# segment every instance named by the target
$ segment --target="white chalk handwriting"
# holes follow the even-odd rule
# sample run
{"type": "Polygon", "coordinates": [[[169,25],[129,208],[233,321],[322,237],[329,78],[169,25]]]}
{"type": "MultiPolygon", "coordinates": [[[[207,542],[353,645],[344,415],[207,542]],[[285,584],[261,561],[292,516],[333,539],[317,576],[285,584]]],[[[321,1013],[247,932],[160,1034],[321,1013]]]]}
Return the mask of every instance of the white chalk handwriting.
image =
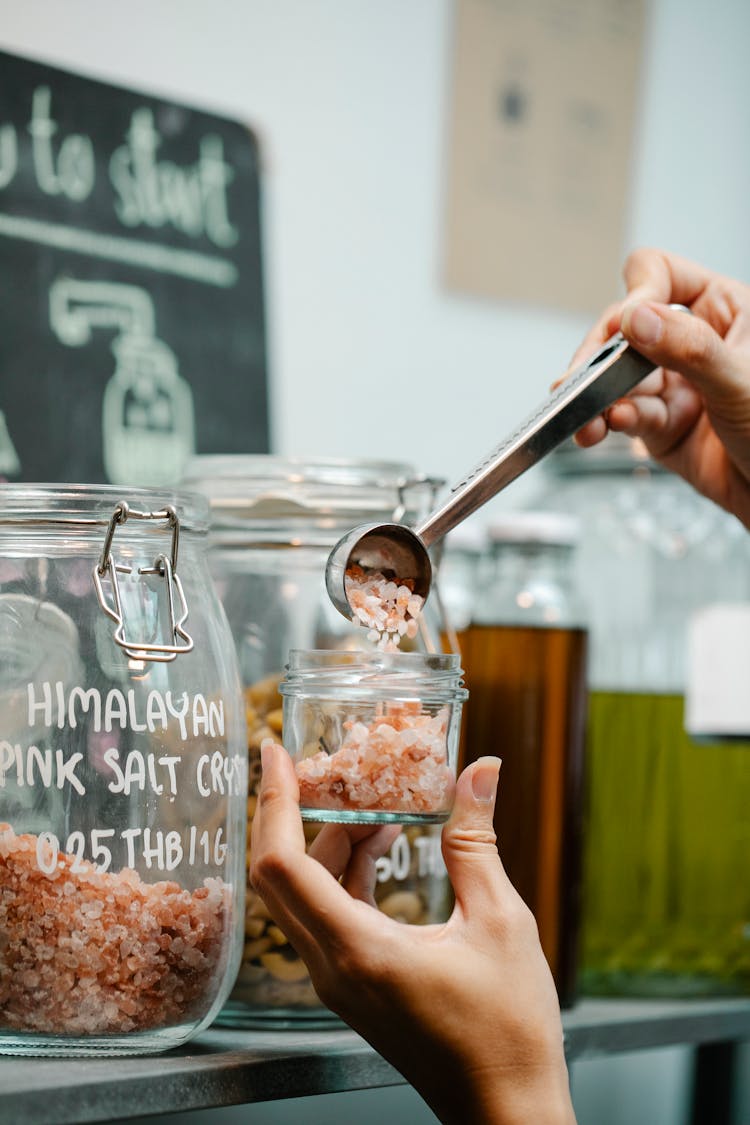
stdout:
{"type": "MultiPolygon", "coordinates": [[[[234,246],[240,235],[229,214],[228,189],[234,177],[234,168],[225,158],[223,140],[217,133],[207,133],[197,139],[194,161],[183,165],[159,157],[163,138],[156,125],[153,110],[145,105],[134,108],[120,144],[103,160],[112,192],[112,210],[119,224],[127,228],[145,227],[157,230],[170,227],[192,238],[206,237],[215,246],[224,249],[234,246]]],[[[55,116],[52,89],[43,85],[33,89],[26,128],[19,128],[18,123],[0,121],[0,192],[11,186],[24,164],[22,144],[28,144],[35,185],[43,196],[62,197],[74,203],[85,203],[95,189],[98,163],[94,140],[84,132],[63,132],[55,116]]]]}

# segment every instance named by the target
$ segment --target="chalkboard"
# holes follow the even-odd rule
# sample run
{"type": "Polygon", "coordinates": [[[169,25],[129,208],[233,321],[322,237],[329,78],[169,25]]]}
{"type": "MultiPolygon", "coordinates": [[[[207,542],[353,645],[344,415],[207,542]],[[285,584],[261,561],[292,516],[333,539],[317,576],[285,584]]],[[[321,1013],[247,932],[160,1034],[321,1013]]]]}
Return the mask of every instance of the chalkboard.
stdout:
{"type": "Polygon", "coordinates": [[[235,121],[0,52],[0,479],[167,484],[179,480],[186,459],[194,452],[266,452],[269,444],[262,275],[259,152],[253,132],[235,121]]]}

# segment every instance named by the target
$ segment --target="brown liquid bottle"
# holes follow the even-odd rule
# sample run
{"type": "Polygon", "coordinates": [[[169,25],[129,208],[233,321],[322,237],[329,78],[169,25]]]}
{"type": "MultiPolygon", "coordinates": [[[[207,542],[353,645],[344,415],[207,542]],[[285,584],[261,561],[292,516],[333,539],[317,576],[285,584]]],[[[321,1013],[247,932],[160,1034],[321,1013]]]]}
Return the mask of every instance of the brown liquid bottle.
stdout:
{"type": "Polygon", "coordinates": [[[586,705],[586,635],[571,600],[569,571],[576,527],[568,518],[527,512],[514,514],[491,526],[492,578],[475,606],[473,624],[462,634],[462,655],[469,698],[464,711],[465,763],[489,753],[503,758],[495,820],[499,851],[509,877],[536,917],[542,945],[553,974],[562,1007],[573,1003],[576,993],[580,912],[583,763],[586,705]]]}

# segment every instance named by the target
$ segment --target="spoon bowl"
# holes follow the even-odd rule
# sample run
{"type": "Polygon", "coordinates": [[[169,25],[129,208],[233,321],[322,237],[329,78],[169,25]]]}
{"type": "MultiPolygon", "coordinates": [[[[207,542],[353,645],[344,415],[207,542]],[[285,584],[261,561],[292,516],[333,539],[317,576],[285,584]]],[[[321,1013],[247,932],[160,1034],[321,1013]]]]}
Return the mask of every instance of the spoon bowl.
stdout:
{"type": "Polygon", "coordinates": [[[331,552],[327,561],[325,577],[327,591],[335,608],[350,620],[353,613],[346,592],[345,580],[348,571],[358,566],[367,573],[378,572],[400,584],[409,584],[412,592],[426,599],[430,589],[432,578],[432,566],[426,546],[418,534],[404,525],[392,523],[377,523],[357,526],[340,539],[331,552]]]}

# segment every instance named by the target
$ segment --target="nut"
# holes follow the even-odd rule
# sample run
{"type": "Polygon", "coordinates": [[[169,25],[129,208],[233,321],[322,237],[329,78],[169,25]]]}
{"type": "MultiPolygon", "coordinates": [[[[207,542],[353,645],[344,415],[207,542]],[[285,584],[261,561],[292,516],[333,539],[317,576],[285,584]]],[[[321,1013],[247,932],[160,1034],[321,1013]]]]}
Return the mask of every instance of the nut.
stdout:
{"type": "Polygon", "coordinates": [[[282,704],[282,699],[279,691],[280,675],[273,674],[247,687],[247,695],[252,706],[262,714],[267,714],[269,710],[280,708],[282,704]]]}
{"type": "Polygon", "coordinates": [[[279,952],[269,952],[260,957],[261,963],[276,979],[286,981],[300,981],[308,976],[308,971],[303,961],[299,959],[289,959],[279,952]]]}
{"type": "Polygon", "coordinates": [[[253,917],[258,917],[271,921],[271,916],[262,899],[258,896],[248,896],[246,911],[246,916],[253,917]]]}
{"type": "Polygon", "coordinates": [[[270,738],[276,740],[276,736],[274,731],[269,726],[264,724],[255,728],[248,736],[248,749],[257,753],[260,751],[261,744],[266,738],[270,738]]]}
{"type": "Polygon", "coordinates": [[[246,939],[256,939],[262,936],[266,928],[266,920],[259,917],[246,917],[245,922],[245,935],[246,939]]]}
{"type": "Polygon", "coordinates": [[[268,937],[264,937],[251,942],[247,942],[244,947],[243,956],[243,960],[247,961],[251,961],[256,959],[267,952],[272,947],[272,940],[268,937]]]}
{"type": "Polygon", "coordinates": [[[278,926],[274,925],[269,925],[266,932],[268,938],[277,946],[282,946],[287,944],[287,940],[286,936],[278,926]]]}
{"type": "Polygon", "coordinates": [[[278,708],[269,712],[266,716],[266,722],[271,729],[278,734],[282,734],[283,724],[283,708],[278,708]]]}

